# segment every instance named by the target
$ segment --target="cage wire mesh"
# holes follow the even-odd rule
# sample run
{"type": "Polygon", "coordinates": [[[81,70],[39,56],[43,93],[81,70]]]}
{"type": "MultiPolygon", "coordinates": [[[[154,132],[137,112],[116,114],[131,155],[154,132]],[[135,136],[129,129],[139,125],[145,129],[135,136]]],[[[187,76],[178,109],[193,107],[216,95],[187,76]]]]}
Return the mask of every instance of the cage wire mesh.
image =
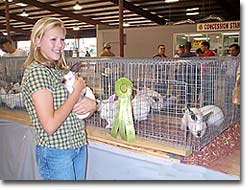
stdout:
{"type": "MultiPolygon", "coordinates": [[[[226,57],[210,57],[212,58],[166,59],[136,59],[114,58],[91,58],[87,59],[69,58],[67,63],[70,65],[77,63],[81,63],[81,73],[82,77],[86,78],[87,84],[93,91],[97,99],[100,108],[85,122],[89,127],[94,126],[109,133],[116,111],[117,101],[114,97],[115,93],[115,82],[122,77],[127,77],[134,85],[132,100],[134,120],[134,125],[137,137],[152,141],[156,141],[166,145],[189,150],[199,150],[210,142],[223,131],[228,128],[230,124],[240,119],[239,109],[235,109],[232,99],[237,67],[240,60],[238,58],[226,57]],[[202,138],[198,138],[193,135],[188,128],[182,128],[182,118],[187,107],[196,108],[201,108],[207,105],[215,105],[221,108],[225,117],[223,123],[218,127],[208,127],[205,134],[202,138]]],[[[18,109],[25,110],[20,92],[13,92],[13,84],[20,83],[22,75],[22,65],[26,58],[0,58],[1,104],[2,108],[18,109]],[[8,104],[7,98],[12,105],[8,104]]]]}
{"type": "Polygon", "coordinates": [[[4,108],[16,110],[20,110],[25,111],[25,105],[24,107],[23,97],[21,93],[21,81],[23,70],[22,71],[22,66],[26,58],[27,57],[15,57],[11,58],[7,57],[0,57],[0,104],[1,108],[4,108]]]}
{"type": "Polygon", "coordinates": [[[87,80],[87,84],[92,88],[100,105],[99,109],[87,122],[87,126],[94,126],[109,131],[111,127],[116,111],[117,101],[113,99],[115,92],[115,82],[122,77],[126,77],[134,84],[134,93],[132,99],[135,132],[138,138],[145,138],[152,141],[156,141],[169,146],[180,147],[189,150],[199,150],[210,142],[223,131],[239,118],[235,117],[235,110],[232,102],[232,98],[236,74],[236,69],[239,63],[239,59],[228,57],[215,57],[203,59],[201,58],[177,59],[126,59],[122,58],[90,59],[69,59],[69,65],[77,62],[82,64],[81,73],[87,80]],[[184,110],[188,107],[200,108],[207,105],[217,105],[223,112],[225,118],[222,124],[217,127],[208,127],[205,134],[202,138],[198,138],[191,134],[188,128],[181,128],[184,110]],[[139,95],[149,97],[144,101],[135,97],[139,95]],[[148,103],[150,106],[150,111],[145,107],[148,103]],[[140,102],[135,103],[135,99],[140,102]]]}

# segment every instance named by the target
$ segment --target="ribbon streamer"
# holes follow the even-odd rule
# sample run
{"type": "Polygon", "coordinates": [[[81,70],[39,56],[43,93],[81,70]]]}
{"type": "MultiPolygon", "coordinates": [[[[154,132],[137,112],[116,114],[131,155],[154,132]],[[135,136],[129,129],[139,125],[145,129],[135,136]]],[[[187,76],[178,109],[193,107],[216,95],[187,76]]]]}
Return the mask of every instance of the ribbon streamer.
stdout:
{"type": "Polygon", "coordinates": [[[113,123],[111,132],[111,136],[116,138],[119,130],[120,134],[120,135],[123,140],[127,140],[129,142],[133,142],[136,140],[135,136],[135,132],[133,119],[132,110],[131,98],[133,86],[132,82],[128,79],[124,77],[116,81],[115,87],[116,95],[118,96],[118,100],[117,111],[115,115],[115,118],[113,123]]]}

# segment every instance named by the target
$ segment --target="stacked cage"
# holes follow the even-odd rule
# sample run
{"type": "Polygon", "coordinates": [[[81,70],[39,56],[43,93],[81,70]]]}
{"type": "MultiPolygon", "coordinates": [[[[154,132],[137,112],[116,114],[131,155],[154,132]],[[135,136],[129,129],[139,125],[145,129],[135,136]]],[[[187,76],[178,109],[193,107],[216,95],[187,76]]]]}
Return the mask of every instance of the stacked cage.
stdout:
{"type": "Polygon", "coordinates": [[[132,82],[134,87],[132,100],[132,104],[134,120],[134,125],[137,137],[157,142],[178,148],[190,150],[199,150],[210,142],[239,118],[235,118],[234,107],[232,103],[232,98],[235,81],[236,69],[240,59],[225,57],[214,57],[204,59],[200,58],[184,59],[124,59],[120,58],[106,59],[73,59],[69,60],[69,64],[73,64],[77,62],[82,64],[81,71],[82,76],[86,78],[88,86],[92,88],[99,103],[99,109],[87,122],[87,126],[95,126],[109,132],[116,112],[117,102],[115,95],[115,82],[122,77],[126,77],[132,82]],[[185,112],[188,108],[195,108],[199,109],[208,105],[213,105],[219,107],[223,113],[223,121],[219,126],[212,125],[205,128],[205,134],[201,137],[197,138],[191,131],[189,127],[183,125],[183,120],[185,112]],[[137,98],[143,96],[147,99],[137,98]]]}
{"type": "Polygon", "coordinates": [[[0,107],[3,109],[19,110],[25,111],[25,105],[24,107],[23,97],[21,93],[21,86],[22,70],[22,66],[26,58],[27,57],[19,57],[11,58],[7,57],[4,57],[0,58],[0,107]]]}

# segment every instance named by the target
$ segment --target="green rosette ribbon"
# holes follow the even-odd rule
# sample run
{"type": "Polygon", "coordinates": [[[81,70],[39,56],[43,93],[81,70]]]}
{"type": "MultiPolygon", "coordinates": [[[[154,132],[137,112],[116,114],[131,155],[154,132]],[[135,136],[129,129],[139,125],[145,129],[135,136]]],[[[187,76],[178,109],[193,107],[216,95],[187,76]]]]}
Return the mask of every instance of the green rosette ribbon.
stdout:
{"type": "Polygon", "coordinates": [[[136,140],[135,136],[134,121],[133,123],[132,107],[131,98],[133,86],[132,82],[128,79],[124,77],[117,80],[115,86],[115,91],[118,98],[117,112],[116,112],[111,132],[111,136],[116,138],[119,130],[120,134],[120,135],[123,140],[127,140],[129,142],[133,142],[136,140]]]}

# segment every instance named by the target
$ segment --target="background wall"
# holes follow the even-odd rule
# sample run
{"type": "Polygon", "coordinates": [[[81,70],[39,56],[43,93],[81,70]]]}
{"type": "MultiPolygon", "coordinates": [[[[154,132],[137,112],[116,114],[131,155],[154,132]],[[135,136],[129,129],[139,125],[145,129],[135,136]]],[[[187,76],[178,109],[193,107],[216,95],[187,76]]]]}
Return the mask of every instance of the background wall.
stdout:
{"type": "MultiPolygon", "coordinates": [[[[124,29],[124,34],[126,35],[125,40],[124,53],[124,57],[135,58],[151,58],[155,54],[157,50],[157,46],[160,44],[165,44],[166,48],[166,56],[172,57],[174,52],[173,47],[173,35],[176,33],[181,33],[185,32],[190,33],[196,33],[196,24],[183,24],[185,25],[172,26],[174,25],[168,26],[158,26],[148,27],[132,28],[128,28],[124,29]]],[[[107,41],[111,43],[112,47],[112,52],[119,56],[119,29],[102,29],[99,27],[97,27],[97,47],[98,55],[102,50],[103,44],[107,41]]]]}

